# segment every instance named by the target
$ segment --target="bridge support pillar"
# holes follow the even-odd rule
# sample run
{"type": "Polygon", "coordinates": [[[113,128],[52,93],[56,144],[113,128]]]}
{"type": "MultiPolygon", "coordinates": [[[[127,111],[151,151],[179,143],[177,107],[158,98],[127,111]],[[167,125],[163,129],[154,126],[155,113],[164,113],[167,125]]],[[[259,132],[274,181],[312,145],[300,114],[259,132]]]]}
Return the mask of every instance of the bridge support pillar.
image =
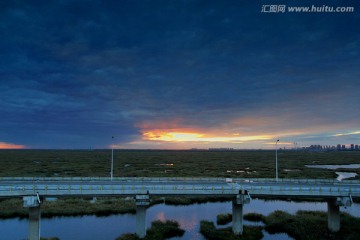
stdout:
{"type": "Polygon", "coordinates": [[[330,200],[327,202],[328,212],[328,227],[329,231],[334,232],[338,232],[340,229],[340,216],[339,205],[337,205],[335,200],[330,200]]]}
{"type": "Polygon", "coordinates": [[[243,204],[246,204],[250,202],[250,196],[247,192],[242,190],[236,197],[233,201],[232,204],[232,229],[234,234],[238,235],[242,235],[243,231],[243,204]]]}
{"type": "Polygon", "coordinates": [[[339,208],[340,206],[344,206],[346,207],[351,206],[352,202],[353,202],[351,196],[351,195],[347,197],[337,197],[336,199],[332,199],[328,200],[327,204],[328,208],[328,227],[329,231],[334,232],[338,232],[340,229],[340,212],[339,208]]]}
{"type": "Polygon", "coordinates": [[[136,233],[140,238],[144,238],[146,235],[146,209],[150,202],[149,199],[149,195],[136,195],[135,199],[136,201],[136,233]]]}
{"type": "Polygon", "coordinates": [[[41,215],[40,204],[40,200],[38,196],[25,196],[27,197],[23,197],[23,206],[29,208],[29,214],[28,235],[28,240],[40,240],[40,223],[41,215]]]}
{"type": "Polygon", "coordinates": [[[243,204],[240,203],[240,204],[236,202],[236,200],[235,199],[232,203],[232,227],[233,233],[237,235],[241,235],[243,232],[243,204]]]}

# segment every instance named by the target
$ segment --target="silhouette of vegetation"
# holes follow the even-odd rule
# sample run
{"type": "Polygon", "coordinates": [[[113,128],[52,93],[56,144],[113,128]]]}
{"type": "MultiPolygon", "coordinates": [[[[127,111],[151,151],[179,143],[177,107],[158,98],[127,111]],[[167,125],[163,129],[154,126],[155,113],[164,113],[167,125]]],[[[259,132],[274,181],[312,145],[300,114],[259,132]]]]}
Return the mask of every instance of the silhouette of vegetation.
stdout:
{"type": "Polygon", "coordinates": [[[249,213],[244,215],[244,220],[255,222],[264,222],[265,220],[263,215],[258,213],[249,213]]]}
{"type": "MultiPolygon", "coordinates": [[[[96,202],[92,202],[90,199],[78,198],[61,198],[55,201],[43,201],[41,208],[41,214],[43,218],[50,218],[56,216],[79,216],[86,215],[107,216],[112,214],[135,213],[136,209],[135,201],[131,199],[129,200],[122,198],[113,198],[105,197],[103,198],[98,198],[96,202]]],[[[26,218],[28,217],[28,210],[22,206],[22,199],[4,199],[0,201],[0,218],[11,218],[15,217],[26,218]]]]}
{"type": "Polygon", "coordinates": [[[275,211],[265,218],[265,229],[270,233],[285,233],[297,240],[307,240],[348,239],[357,240],[360,235],[360,218],[356,218],[346,213],[341,213],[341,226],[340,231],[336,233],[332,233],[328,231],[327,222],[327,212],[311,211],[299,211],[294,215],[281,211],[275,211]]]}
{"type": "Polygon", "coordinates": [[[225,225],[231,222],[232,220],[232,214],[228,213],[229,214],[221,214],[217,215],[217,224],[220,225],[225,225]]]}
{"type": "Polygon", "coordinates": [[[254,226],[244,226],[243,233],[242,235],[236,235],[232,232],[232,228],[230,227],[217,229],[214,224],[213,222],[207,221],[201,221],[200,224],[200,232],[206,239],[211,240],[258,240],[263,238],[262,229],[262,227],[254,226]]]}
{"type": "MultiPolygon", "coordinates": [[[[265,220],[263,215],[258,213],[247,213],[249,214],[245,214],[243,217],[244,220],[256,222],[264,222],[264,220],[265,220]]],[[[232,214],[228,213],[226,214],[221,214],[217,215],[217,224],[220,225],[225,225],[231,222],[232,222],[232,214]]]]}
{"type": "MultiPolygon", "coordinates": [[[[250,221],[261,222],[265,224],[264,229],[271,234],[284,233],[297,240],[315,240],[340,239],[355,240],[359,239],[360,233],[360,219],[352,216],[346,213],[341,213],[341,227],[339,233],[332,233],[328,231],[327,220],[327,213],[319,211],[299,211],[295,214],[290,214],[283,211],[276,211],[264,217],[262,214],[254,213],[245,214],[243,219],[250,221]]],[[[209,239],[211,239],[218,239],[218,235],[223,235],[222,229],[218,229],[214,230],[215,228],[211,222],[207,222],[203,231],[207,230],[206,234],[211,234],[210,238],[206,235],[203,235],[209,239]]],[[[224,225],[231,222],[232,214],[221,214],[217,216],[218,224],[224,225]]]]}
{"type": "MultiPolygon", "coordinates": [[[[169,220],[165,222],[160,221],[156,221],[152,222],[152,224],[151,228],[147,230],[145,238],[142,239],[146,240],[163,240],[175,237],[181,237],[185,232],[183,229],[179,228],[179,224],[175,221],[169,221],[169,220]]],[[[121,236],[116,239],[117,240],[139,240],[142,238],[140,238],[135,234],[129,234],[129,233],[121,236]]]]}

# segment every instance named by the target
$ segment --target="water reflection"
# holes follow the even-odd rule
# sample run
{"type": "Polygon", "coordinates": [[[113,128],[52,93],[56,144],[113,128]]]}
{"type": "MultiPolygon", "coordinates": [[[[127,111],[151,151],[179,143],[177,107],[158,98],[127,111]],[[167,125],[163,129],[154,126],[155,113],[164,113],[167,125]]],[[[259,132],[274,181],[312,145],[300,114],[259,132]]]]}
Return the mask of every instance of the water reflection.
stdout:
{"type": "Polygon", "coordinates": [[[159,221],[165,222],[166,220],[165,213],[164,212],[160,212],[156,215],[155,220],[161,220],[159,221]]]}
{"type": "MultiPolygon", "coordinates": [[[[305,167],[312,168],[328,169],[332,170],[341,169],[341,168],[346,169],[355,169],[360,168],[360,164],[348,164],[344,165],[305,165],[305,167]]],[[[357,176],[358,175],[357,173],[349,172],[337,172],[335,173],[339,176],[336,179],[339,181],[343,181],[341,180],[352,178],[357,176]]]]}
{"type": "MultiPolygon", "coordinates": [[[[41,232],[42,236],[47,237],[56,236],[62,240],[85,239],[107,240],[114,239],[119,236],[126,233],[134,233],[136,230],[136,225],[135,215],[127,214],[104,217],[87,216],[81,217],[63,217],[48,219],[42,219],[41,224],[41,232]]],[[[150,207],[147,211],[147,227],[150,227],[152,221],[159,220],[173,220],[178,221],[181,227],[186,231],[183,237],[173,239],[192,240],[202,240],[204,239],[199,232],[199,224],[201,220],[206,220],[216,222],[216,216],[219,214],[231,213],[231,202],[225,202],[221,203],[216,203],[196,204],[188,206],[169,206],[161,204],[150,207]]],[[[300,202],[282,201],[276,200],[272,201],[268,201],[253,199],[250,203],[244,206],[244,214],[251,212],[261,213],[266,216],[276,210],[281,210],[286,211],[292,214],[299,210],[320,211],[327,211],[327,204],[319,202],[300,202]]],[[[27,220],[11,219],[6,220],[0,220],[1,240],[21,240],[27,238],[27,220]]],[[[360,217],[360,204],[354,204],[346,209],[342,207],[339,209],[343,212],[347,212],[356,217],[360,217]]],[[[281,234],[271,235],[265,232],[264,239],[279,240],[284,240],[291,239],[285,234],[281,234]]]]}
{"type": "Polygon", "coordinates": [[[305,167],[312,168],[316,168],[329,169],[333,170],[342,168],[347,169],[353,169],[360,168],[360,164],[348,164],[344,165],[305,165],[305,167]]]}
{"type": "Polygon", "coordinates": [[[336,179],[339,181],[341,181],[345,179],[356,177],[358,175],[357,173],[347,172],[334,172],[339,176],[336,179]]]}

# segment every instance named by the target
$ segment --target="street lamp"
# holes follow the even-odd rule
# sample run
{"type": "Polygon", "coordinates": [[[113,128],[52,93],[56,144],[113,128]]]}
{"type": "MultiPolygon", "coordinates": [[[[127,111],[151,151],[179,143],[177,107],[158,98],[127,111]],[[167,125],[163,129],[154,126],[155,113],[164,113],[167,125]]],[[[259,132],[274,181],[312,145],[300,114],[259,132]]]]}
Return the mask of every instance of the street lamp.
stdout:
{"type": "Polygon", "coordinates": [[[279,141],[279,139],[277,139],[276,144],[276,181],[278,181],[278,163],[277,148],[277,144],[279,141]]]}
{"type": "Polygon", "coordinates": [[[113,142],[114,136],[112,136],[112,146],[111,144],[112,148],[111,161],[111,166],[110,179],[112,182],[113,178],[113,161],[114,151],[113,146],[114,146],[113,142]]]}

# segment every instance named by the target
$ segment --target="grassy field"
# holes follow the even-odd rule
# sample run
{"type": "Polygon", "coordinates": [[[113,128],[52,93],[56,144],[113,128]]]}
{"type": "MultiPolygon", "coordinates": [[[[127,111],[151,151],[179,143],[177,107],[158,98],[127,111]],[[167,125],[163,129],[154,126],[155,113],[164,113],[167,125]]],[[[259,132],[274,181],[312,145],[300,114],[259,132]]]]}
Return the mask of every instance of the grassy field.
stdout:
{"type": "MultiPolygon", "coordinates": [[[[127,150],[114,150],[114,177],[121,177],[168,177],[183,177],[187,176],[196,177],[238,177],[261,178],[275,178],[275,151],[193,151],[127,150]]],[[[19,176],[92,176],[108,177],[110,173],[111,150],[0,150],[0,177],[19,176]]],[[[360,164],[360,151],[305,152],[301,151],[280,151],[278,153],[279,178],[336,178],[335,170],[305,168],[307,164],[360,164]]],[[[360,169],[352,169],[347,171],[359,173],[356,179],[360,179],[360,169]]]]}

